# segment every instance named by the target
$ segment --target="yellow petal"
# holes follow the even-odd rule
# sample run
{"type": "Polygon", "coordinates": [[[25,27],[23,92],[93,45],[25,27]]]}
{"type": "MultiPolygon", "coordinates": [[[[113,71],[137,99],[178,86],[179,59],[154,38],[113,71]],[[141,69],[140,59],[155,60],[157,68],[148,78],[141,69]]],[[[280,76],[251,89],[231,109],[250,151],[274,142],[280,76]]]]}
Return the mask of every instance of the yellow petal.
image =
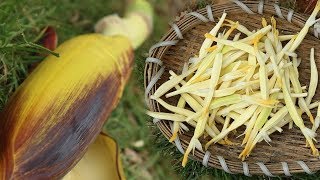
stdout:
{"type": "Polygon", "coordinates": [[[117,144],[113,139],[108,136],[104,134],[100,134],[94,142],[89,146],[88,150],[82,159],[78,163],[62,180],[86,180],[90,179],[97,180],[107,180],[105,179],[120,180],[125,179],[121,162],[120,160],[119,151],[117,144]]]}
{"type": "Polygon", "coordinates": [[[0,128],[0,152],[4,153],[0,159],[0,169],[6,169],[5,174],[13,179],[58,179],[65,175],[80,159],[89,145],[99,133],[104,123],[118,102],[131,71],[133,63],[133,52],[129,40],[119,36],[107,37],[97,34],[89,34],[76,37],[65,42],[55,50],[61,57],[48,56],[40,64],[21,85],[6,105],[1,115],[0,128]]]}

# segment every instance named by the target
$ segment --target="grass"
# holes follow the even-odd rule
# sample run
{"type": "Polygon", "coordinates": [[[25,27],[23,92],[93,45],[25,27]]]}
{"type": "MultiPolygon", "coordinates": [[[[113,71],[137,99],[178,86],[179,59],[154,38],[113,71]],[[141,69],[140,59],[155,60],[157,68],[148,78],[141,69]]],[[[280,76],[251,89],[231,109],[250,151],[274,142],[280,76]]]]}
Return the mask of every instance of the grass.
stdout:
{"type": "Polygon", "coordinates": [[[43,8],[37,5],[29,8],[24,7],[16,1],[7,1],[0,4],[0,23],[0,110],[7,100],[9,95],[15,90],[28,73],[27,66],[43,58],[33,54],[42,51],[42,50],[31,43],[38,42],[42,32],[40,27],[44,27],[46,23],[46,20],[53,11],[48,8],[43,8]],[[34,18],[29,15],[35,13],[43,18],[34,18]]]}
{"type": "Polygon", "coordinates": [[[2,109],[8,98],[28,74],[28,67],[35,62],[41,61],[44,58],[38,55],[38,54],[46,50],[40,48],[34,44],[38,42],[43,33],[43,30],[46,26],[51,25],[57,28],[60,42],[82,33],[88,33],[93,31],[93,24],[104,15],[112,13],[116,11],[121,12],[123,7],[121,1],[115,0],[108,0],[109,5],[105,8],[101,8],[101,4],[105,4],[103,0],[86,0],[78,1],[75,3],[71,0],[63,0],[58,4],[53,1],[31,0],[33,1],[23,0],[9,0],[0,2],[0,89],[0,109],[2,109]]]}
{"type": "MultiPolygon", "coordinates": [[[[114,13],[121,14],[124,10],[124,0],[109,0],[106,6],[100,6],[107,3],[103,0],[61,0],[59,5],[52,1],[33,0],[29,1],[25,0],[9,0],[4,2],[0,2],[0,104],[0,111],[10,96],[27,76],[30,66],[35,63],[41,61],[44,57],[38,55],[47,50],[40,48],[36,45],[43,34],[43,29],[48,25],[56,27],[60,43],[61,42],[80,34],[93,32],[94,23],[98,21],[103,16],[114,13]]],[[[153,146],[151,133],[146,121],[148,120],[144,112],[145,108],[142,96],[143,69],[145,57],[144,56],[150,46],[158,40],[164,32],[168,26],[167,15],[164,15],[165,9],[162,9],[166,2],[159,0],[152,0],[152,4],[157,4],[157,12],[165,16],[155,18],[156,24],[152,38],[136,51],[135,68],[130,82],[126,88],[122,99],[118,107],[113,113],[104,129],[115,138],[118,142],[124,155],[122,156],[125,172],[128,179],[163,179],[169,177],[175,178],[174,171],[168,165],[170,161],[163,161],[160,153],[154,150],[153,146]],[[128,156],[128,152],[134,152],[134,155],[141,159],[141,162],[132,161],[132,153],[128,156]],[[143,146],[139,147],[135,146],[134,142],[143,142],[143,146]]]]}
{"type": "Polygon", "coordinates": [[[167,14],[166,1],[156,0],[151,2],[155,5],[156,3],[155,9],[156,13],[154,19],[154,30],[152,35],[147,42],[144,43],[135,53],[135,65],[132,77],[116,110],[112,114],[105,126],[105,130],[116,139],[117,139],[124,155],[122,157],[126,175],[128,179],[167,179],[169,180],[178,178],[175,172],[171,167],[170,158],[164,159],[161,152],[155,147],[154,138],[151,131],[150,126],[151,119],[145,115],[145,108],[143,94],[143,88],[144,66],[146,56],[150,47],[159,40],[168,27],[168,20],[169,18],[167,14]],[[132,157],[126,155],[126,150],[130,149],[135,152],[137,157],[141,159],[140,163],[134,162],[132,157]],[[144,142],[142,147],[135,147],[134,142],[144,142]]]}
{"type": "MultiPolygon", "coordinates": [[[[145,108],[143,98],[143,76],[145,55],[151,45],[158,41],[167,29],[170,17],[167,2],[160,0],[149,0],[154,6],[156,11],[154,32],[152,36],[141,48],[136,51],[135,66],[132,76],[117,109],[112,114],[105,126],[104,130],[114,137],[118,142],[121,149],[123,162],[126,176],[129,180],[142,179],[239,179],[249,179],[241,175],[230,175],[220,170],[204,167],[198,162],[190,160],[186,168],[181,168],[181,160],[182,156],[173,145],[168,142],[154,125],[151,124],[151,119],[144,114],[145,108]]],[[[93,25],[97,20],[105,15],[115,13],[121,14],[124,10],[125,0],[103,0],[61,0],[57,3],[53,1],[33,0],[8,0],[0,2],[0,110],[2,109],[11,94],[16,90],[19,85],[28,75],[28,67],[32,64],[40,61],[44,58],[38,55],[47,50],[38,47],[35,43],[37,43],[43,33],[43,28],[49,25],[56,27],[60,43],[79,34],[88,33],[93,32],[93,25]]],[[[295,176],[295,179],[315,179],[320,175],[306,176],[303,174],[295,176]]],[[[205,0],[201,0],[196,6],[203,8],[206,4],[205,0]]],[[[251,179],[269,179],[265,177],[254,177],[251,179]]],[[[194,6],[189,9],[195,9],[194,6]]]]}

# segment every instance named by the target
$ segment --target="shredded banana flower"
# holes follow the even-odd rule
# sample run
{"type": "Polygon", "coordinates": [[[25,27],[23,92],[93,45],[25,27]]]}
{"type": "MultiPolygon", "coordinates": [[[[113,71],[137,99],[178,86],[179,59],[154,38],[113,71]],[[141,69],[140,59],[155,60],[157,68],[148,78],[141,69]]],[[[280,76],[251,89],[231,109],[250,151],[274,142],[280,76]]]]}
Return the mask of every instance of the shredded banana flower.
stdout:
{"type": "Polygon", "coordinates": [[[318,105],[317,114],[316,119],[315,117],[315,122],[312,128],[313,131],[316,132],[320,125],[320,105],[318,105]]]}
{"type": "Polygon", "coordinates": [[[149,97],[159,105],[164,112],[146,112],[150,117],[173,122],[172,129],[172,135],[169,140],[171,142],[187,131],[193,135],[185,151],[182,162],[182,166],[186,166],[190,153],[194,153],[196,149],[200,151],[206,150],[217,143],[224,146],[236,145],[228,134],[233,133],[242,140],[243,151],[239,155],[240,159],[245,160],[262,140],[272,145],[272,133],[281,133],[297,126],[306,140],[314,156],[320,156],[315,144],[316,133],[320,125],[320,103],[312,100],[317,93],[318,81],[318,72],[314,47],[310,51],[310,81],[308,86],[302,86],[299,80],[299,66],[305,57],[300,57],[296,50],[302,42],[311,27],[317,22],[316,17],[320,9],[320,0],[303,28],[298,34],[283,34],[277,28],[276,18],[271,17],[268,25],[268,19],[262,18],[262,28],[251,31],[241,23],[227,19],[227,13],[223,13],[219,21],[212,30],[204,35],[205,39],[198,54],[191,57],[185,64],[180,74],[169,69],[169,79],[157,88],[154,94],[149,97]],[[303,112],[307,114],[312,124],[312,128],[302,119],[303,112]],[[245,127],[245,131],[241,135],[238,131],[240,127],[245,127]],[[317,108],[317,115],[312,114],[314,108],[317,108]],[[195,131],[188,130],[191,126],[195,131]],[[283,127],[289,124],[289,128],[283,127]]]}
{"type": "MultiPolygon", "coordinates": [[[[223,131],[214,138],[207,143],[205,147],[205,149],[209,149],[207,148],[213,143],[215,143],[221,140],[222,139],[232,131],[243,125],[246,121],[247,122],[254,113],[258,107],[257,105],[252,105],[246,109],[246,113],[242,114],[236,118],[234,122],[224,131],[223,131]]],[[[231,113],[230,114],[231,116],[231,113]]]]}
{"type": "Polygon", "coordinates": [[[189,153],[196,148],[202,151],[202,146],[199,140],[198,139],[202,136],[205,129],[205,126],[209,117],[209,107],[211,102],[217,85],[221,70],[222,64],[222,59],[223,55],[220,53],[218,53],[215,59],[212,69],[212,73],[210,81],[210,85],[211,91],[210,91],[205,99],[205,105],[203,108],[202,113],[200,116],[199,121],[196,126],[194,134],[192,138],[184,155],[183,162],[182,160],[182,165],[184,168],[187,162],[189,153]]]}
{"type": "MultiPolygon", "coordinates": [[[[295,70],[294,69],[292,65],[291,67],[289,67],[289,78],[293,86],[295,94],[296,93],[302,93],[302,88],[295,70]]],[[[304,110],[310,119],[311,122],[314,123],[314,118],[307,106],[307,104],[304,98],[299,98],[298,101],[299,107],[304,110]]]]}
{"type": "Polygon", "coordinates": [[[160,119],[163,120],[167,120],[180,122],[184,122],[186,118],[186,116],[181,115],[172,113],[168,113],[158,112],[147,111],[146,114],[154,118],[160,119]]]}
{"type": "MultiPolygon", "coordinates": [[[[172,136],[169,140],[169,142],[173,142],[177,138],[179,130],[180,130],[180,126],[184,123],[177,122],[173,122],[173,131],[172,136]]],[[[179,108],[184,108],[186,103],[185,99],[184,99],[181,97],[180,96],[177,106],[179,108]]]]}
{"type": "Polygon", "coordinates": [[[308,91],[308,95],[306,99],[306,103],[309,105],[310,104],[313,97],[315,95],[318,83],[318,73],[315,60],[315,55],[314,48],[311,49],[310,58],[310,64],[311,74],[310,83],[308,91]]]}
{"type": "MultiPolygon", "coordinates": [[[[295,107],[295,106],[291,98],[290,93],[287,87],[284,82],[282,88],[283,92],[286,105],[286,106],[293,121],[300,129],[305,137],[311,148],[313,155],[318,156],[319,156],[319,153],[312,140],[316,135],[314,132],[306,127],[305,126],[303,120],[295,107]]],[[[283,81],[285,81],[283,76],[283,81]]]]}
{"type": "MultiPolygon", "coordinates": [[[[207,50],[212,44],[213,42],[214,41],[208,38],[203,42],[203,43],[200,49],[199,56],[200,59],[204,58],[207,54],[207,50]]],[[[216,26],[210,31],[210,35],[214,36],[214,37],[216,36],[224,21],[227,15],[227,13],[223,13],[223,14],[216,26]]]]}

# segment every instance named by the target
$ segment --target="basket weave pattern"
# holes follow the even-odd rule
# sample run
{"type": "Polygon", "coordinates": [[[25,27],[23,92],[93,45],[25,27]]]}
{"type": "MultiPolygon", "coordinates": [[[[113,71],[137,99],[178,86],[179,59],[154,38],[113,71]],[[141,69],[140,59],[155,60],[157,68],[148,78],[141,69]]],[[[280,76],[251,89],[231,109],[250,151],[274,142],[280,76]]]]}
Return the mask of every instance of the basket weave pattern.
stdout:
{"type": "MultiPolygon", "coordinates": [[[[284,174],[289,176],[292,173],[297,173],[302,172],[311,173],[320,170],[320,159],[312,156],[310,150],[306,145],[305,138],[297,127],[288,131],[288,126],[283,126],[284,131],[281,133],[276,132],[269,137],[272,139],[271,146],[264,142],[258,143],[248,158],[243,163],[238,157],[244,147],[239,145],[231,146],[216,144],[211,145],[206,153],[196,150],[192,158],[202,162],[205,155],[210,156],[209,161],[204,164],[216,168],[222,169],[230,173],[243,173],[247,175],[260,174],[265,174],[269,176],[284,174]]],[[[152,88],[147,97],[153,94],[160,85],[169,79],[169,69],[177,73],[181,73],[183,65],[192,57],[198,53],[204,38],[204,34],[208,32],[215,26],[215,22],[204,22],[196,17],[187,15],[182,18],[176,24],[182,33],[184,39],[172,28],[163,36],[162,41],[169,41],[180,40],[173,46],[168,46],[158,47],[150,52],[150,57],[156,58],[162,61],[165,68],[164,72],[158,82],[152,88]]],[[[228,14],[227,18],[245,25],[250,30],[261,28],[261,18],[270,19],[271,16],[275,16],[278,23],[277,27],[281,34],[295,34],[301,30],[308,17],[304,15],[296,13],[293,14],[291,23],[277,15],[274,4],[265,3],[263,7],[263,16],[258,13],[259,2],[245,2],[245,5],[256,14],[249,14],[241,8],[236,3],[230,3],[212,6],[213,17],[217,21],[225,9],[228,14]]],[[[300,82],[304,85],[308,85],[310,76],[310,66],[309,62],[310,50],[313,46],[315,48],[318,71],[320,71],[320,41],[313,34],[313,28],[297,50],[298,56],[302,58],[302,62],[299,68],[300,76],[300,82]]],[[[162,67],[155,63],[146,63],[145,72],[145,87],[147,88],[151,80],[162,67]]],[[[168,138],[172,135],[169,121],[161,120],[156,124],[164,135],[168,138]]],[[[186,149],[193,134],[193,127],[192,130],[178,135],[183,149],[186,149]]],[[[168,112],[155,101],[148,99],[147,103],[151,111],[164,112],[168,112]]],[[[161,97],[167,102],[173,105],[177,105],[178,97],[169,98],[161,97]]],[[[233,141],[241,144],[242,138],[237,138],[231,133],[229,138],[233,141]]],[[[207,8],[196,11],[202,15],[208,17],[207,8]]],[[[282,16],[287,18],[289,11],[288,9],[281,8],[282,16]]],[[[320,90],[315,95],[313,102],[320,100],[320,90]]],[[[307,128],[312,126],[306,117],[304,117],[307,128]]],[[[203,138],[199,140],[204,144],[210,140],[209,138],[203,138]]],[[[244,129],[240,129],[237,134],[241,134],[244,129]]],[[[320,148],[320,144],[318,142],[315,147],[320,148]]],[[[320,140],[320,135],[315,139],[320,140]]],[[[312,113],[316,115],[315,109],[312,113]]]]}

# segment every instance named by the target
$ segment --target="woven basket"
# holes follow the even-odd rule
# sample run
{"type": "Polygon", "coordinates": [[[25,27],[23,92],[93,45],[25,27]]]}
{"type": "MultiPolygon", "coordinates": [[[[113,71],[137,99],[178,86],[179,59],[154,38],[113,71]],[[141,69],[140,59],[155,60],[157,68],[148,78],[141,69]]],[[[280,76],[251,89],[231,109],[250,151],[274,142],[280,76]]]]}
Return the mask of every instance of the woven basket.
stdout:
{"type": "MultiPolygon", "coordinates": [[[[261,28],[261,18],[270,19],[271,16],[275,16],[278,23],[278,28],[281,34],[294,34],[300,31],[309,16],[293,13],[292,21],[288,22],[287,18],[293,11],[281,7],[280,12],[276,10],[279,6],[272,4],[260,2],[243,2],[249,9],[242,8],[238,5],[239,1],[236,3],[230,3],[211,6],[197,11],[203,17],[196,17],[191,13],[181,17],[163,37],[162,42],[155,45],[150,50],[145,69],[145,88],[150,90],[146,90],[146,98],[148,106],[151,111],[161,112],[168,112],[155,101],[148,98],[163,83],[169,79],[169,70],[173,70],[177,73],[181,73],[183,65],[191,57],[198,53],[201,45],[204,40],[204,34],[210,31],[216,24],[210,21],[210,10],[213,14],[213,18],[217,20],[225,10],[228,14],[227,18],[237,21],[246,26],[250,30],[261,28]],[[161,79],[154,85],[150,83],[151,79],[161,75],[161,79]]],[[[224,170],[230,173],[242,173],[248,176],[265,174],[269,176],[280,175],[285,175],[289,176],[294,173],[305,172],[309,174],[316,172],[320,169],[320,161],[318,157],[312,156],[310,150],[306,145],[305,138],[297,127],[290,130],[285,125],[283,133],[275,133],[271,135],[272,141],[269,146],[266,142],[259,142],[249,157],[243,162],[237,157],[243,149],[240,145],[232,146],[228,146],[217,144],[211,145],[207,152],[201,152],[197,150],[190,157],[201,162],[205,165],[224,170]],[[204,162],[204,156],[209,160],[208,162],[204,162]]],[[[310,53],[310,48],[315,47],[317,65],[320,71],[320,41],[315,37],[316,33],[312,27],[310,32],[297,50],[298,55],[302,58],[302,62],[299,68],[300,76],[300,80],[303,85],[309,85],[310,69],[309,59],[310,53]]],[[[164,120],[154,121],[167,139],[172,136],[170,122],[164,120]]],[[[182,152],[186,149],[193,134],[193,127],[192,130],[183,134],[179,134],[179,139],[175,143],[181,143],[183,149],[179,148],[182,152]]],[[[173,105],[177,104],[178,97],[171,98],[162,98],[167,102],[173,105]]],[[[241,138],[238,139],[230,134],[230,140],[240,143],[241,138]]],[[[313,101],[319,100],[320,96],[320,91],[317,91],[313,101]]],[[[306,127],[311,127],[309,120],[303,117],[306,121],[306,127]]],[[[199,140],[204,144],[210,139],[203,138],[199,140]]],[[[320,148],[320,143],[316,143],[317,148],[320,148]]],[[[320,135],[316,139],[320,141],[320,135]]],[[[314,116],[317,114],[313,111],[314,116]]]]}

